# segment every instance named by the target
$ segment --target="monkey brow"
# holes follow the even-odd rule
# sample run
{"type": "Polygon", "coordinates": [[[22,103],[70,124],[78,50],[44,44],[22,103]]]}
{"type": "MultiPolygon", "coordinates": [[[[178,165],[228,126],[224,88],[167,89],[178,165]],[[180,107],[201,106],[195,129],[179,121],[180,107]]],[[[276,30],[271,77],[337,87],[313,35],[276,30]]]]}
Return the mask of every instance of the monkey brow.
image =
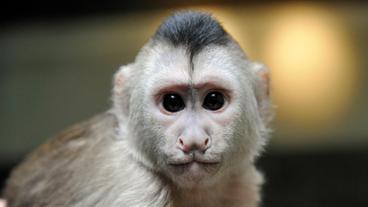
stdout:
{"type": "Polygon", "coordinates": [[[165,92],[176,91],[180,90],[178,91],[186,91],[190,89],[191,87],[191,85],[189,84],[168,84],[166,85],[165,85],[158,87],[158,91],[160,91],[160,93],[165,92]]]}

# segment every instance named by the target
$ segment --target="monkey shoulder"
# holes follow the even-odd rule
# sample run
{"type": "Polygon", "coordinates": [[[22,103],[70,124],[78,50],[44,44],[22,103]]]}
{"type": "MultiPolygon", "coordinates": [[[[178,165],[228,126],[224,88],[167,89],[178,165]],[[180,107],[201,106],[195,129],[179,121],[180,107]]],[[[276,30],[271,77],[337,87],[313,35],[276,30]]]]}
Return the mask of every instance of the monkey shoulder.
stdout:
{"type": "Polygon", "coordinates": [[[12,173],[4,193],[10,207],[37,206],[158,206],[169,206],[167,199],[169,193],[167,189],[162,187],[160,181],[148,170],[133,160],[129,155],[124,137],[116,137],[116,117],[112,114],[108,112],[71,127],[50,140],[28,156],[12,173]]]}

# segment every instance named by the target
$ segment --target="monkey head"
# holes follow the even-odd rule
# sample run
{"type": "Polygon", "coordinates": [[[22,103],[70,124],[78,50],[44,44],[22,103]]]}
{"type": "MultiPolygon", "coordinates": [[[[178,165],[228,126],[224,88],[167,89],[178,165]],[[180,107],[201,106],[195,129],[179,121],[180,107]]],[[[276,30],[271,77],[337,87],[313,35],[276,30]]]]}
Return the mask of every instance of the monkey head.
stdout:
{"type": "Polygon", "coordinates": [[[249,61],[241,48],[213,17],[207,14],[194,12],[180,12],[172,16],[161,24],[155,34],[141,50],[134,63],[121,67],[115,76],[113,95],[113,107],[118,117],[119,124],[118,128],[119,137],[126,141],[133,159],[137,160],[144,166],[164,176],[180,187],[190,188],[210,185],[235,172],[242,167],[253,164],[253,160],[261,150],[267,139],[268,130],[267,126],[270,110],[267,69],[263,65],[249,61]]]}

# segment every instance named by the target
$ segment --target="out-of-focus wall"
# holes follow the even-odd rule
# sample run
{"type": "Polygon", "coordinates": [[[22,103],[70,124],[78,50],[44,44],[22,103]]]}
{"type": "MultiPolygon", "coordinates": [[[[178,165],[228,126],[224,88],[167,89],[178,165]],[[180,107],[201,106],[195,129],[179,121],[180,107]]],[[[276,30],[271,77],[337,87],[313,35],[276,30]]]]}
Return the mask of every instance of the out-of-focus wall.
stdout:
{"type": "MultiPolygon", "coordinates": [[[[232,6],[206,6],[194,8],[204,11],[210,11],[222,22],[224,26],[239,42],[251,59],[266,63],[272,70],[272,91],[277,113],[275,124],[275,129],[270,148],[277,150],[341,148],[368,147],[368,114],[367,71],[368,61],[365,57],[368,52],[368,7],[355,4],[328,4],[306,3],[301,4],[284,3],[278,4],[255,6],[240,5],[232,6]]],[[[119,66],[133,61],[139,49],[148,39],[158,25],[170,12],[166,10],[149,10],[140,12],[117,15],[48,22],[39,21],[0,28],[0,161],[16,159],[51,136],[68,126],[109,108],[112,75],[119,66]]]]}

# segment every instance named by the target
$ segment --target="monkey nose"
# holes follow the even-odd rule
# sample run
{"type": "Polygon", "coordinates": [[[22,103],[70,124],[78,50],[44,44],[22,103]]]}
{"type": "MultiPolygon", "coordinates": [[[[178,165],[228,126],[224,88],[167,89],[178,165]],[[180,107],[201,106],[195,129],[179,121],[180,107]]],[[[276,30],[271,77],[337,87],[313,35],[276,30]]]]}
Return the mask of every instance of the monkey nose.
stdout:
{"type": "Polygon", "coordinates": [[[179,137],[177,143],[179,149],[186,153],[188,153],[197,150],[203,152],[204,152],[209,148],[211,143],[209,138],[200,139],[196,140],[184,139],[186,138],[179,137]]]}

